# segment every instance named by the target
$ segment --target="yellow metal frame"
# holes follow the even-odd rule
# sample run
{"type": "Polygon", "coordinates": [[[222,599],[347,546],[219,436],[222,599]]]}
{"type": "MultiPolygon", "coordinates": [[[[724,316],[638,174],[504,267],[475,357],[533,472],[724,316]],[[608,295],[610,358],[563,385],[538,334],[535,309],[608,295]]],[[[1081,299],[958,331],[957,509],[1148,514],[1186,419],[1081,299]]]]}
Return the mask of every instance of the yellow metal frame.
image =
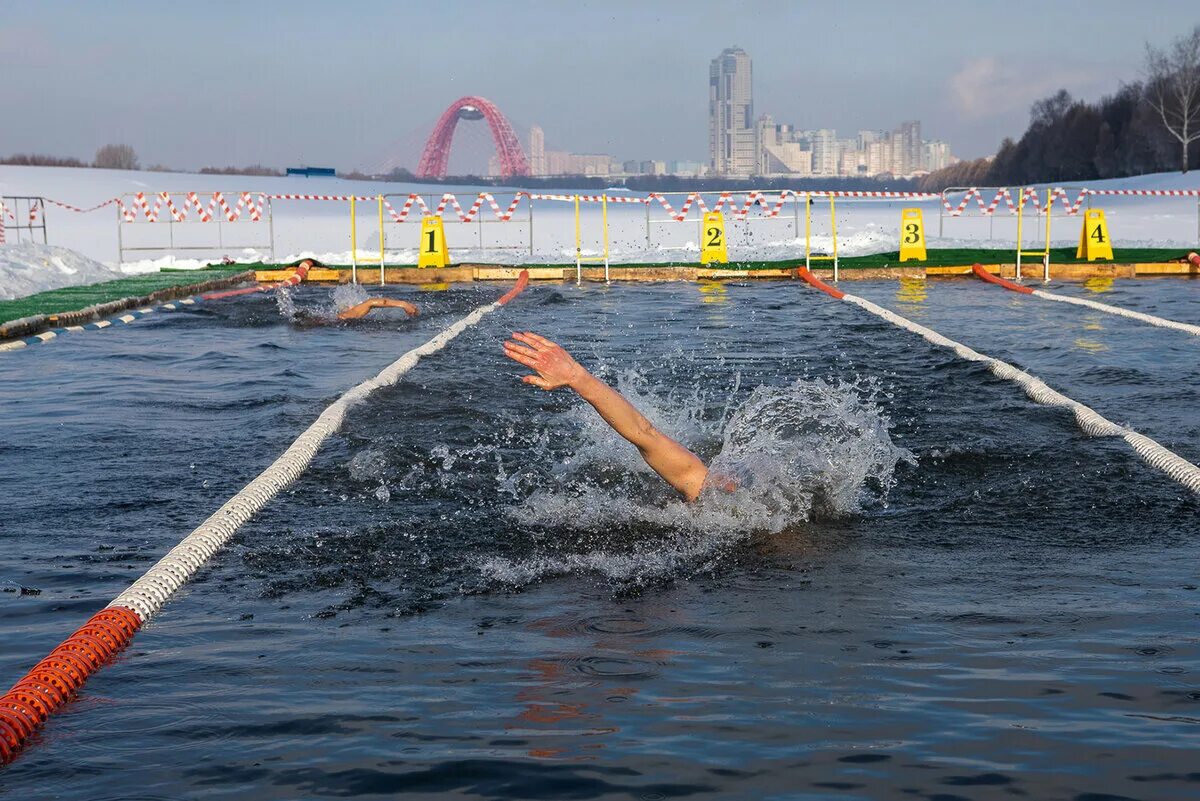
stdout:
{"type": "Polygon", "coordinates": [[[1022,278],[1022,256],[1040,256],[1043,266],[1043,280],[1049,280],[1049,266],[1050,256],[1052,205],[1054,194],[1053,189],[1047,189],[1047,198],[1045,208],[1046,221],[1044,246],[1042,250],[1023,250],[1023,210],[1028,192],[1027,188],[1022,188],[1017,210],[1016,274],[1018,280],[1022,278]]]}
{"type": "Polygon", "coordinates": [[[603,239],[603,256],[582,257],[581,225],[580,204],[580,195],[574,195],[575,235],[577,278],[577,285],[581,283],[582,267],[583,262],[603,262],[605,270],[605,280],[607,284],[610,280],[609,273],[609,231],[607,219],[607,195],[601,195],[603,239]]]}
{"type": "Polygon", "coordinates": [[[379,251],[378,256],[372,256],[359,258],[357,248],[357,221],[356,196],[351,195],[349,200],[352,267],[352,282],[357,284],[357,267],[360,262],[366,264],[378,264],[380,268],[380,285],[386,285],[385,267],[384,200],[384,196],[381,194],[377,196],[379,234],[378,239],[379,251]]]}
{"type": "Polygon", "coordinates": [[[832,250],[832,255],[822,255],[814,256],[811,252],[811,229],[812,225],[811,202],[811,193],[804,193],[805,213],[805,254],[806,268],[811,269],[812,261],[833,261],[833,280],[838,282],[839,276],[838,245],[836,220],[835,199],[833,195],[829,195],[831,227],[833,245],[832,250]]]}

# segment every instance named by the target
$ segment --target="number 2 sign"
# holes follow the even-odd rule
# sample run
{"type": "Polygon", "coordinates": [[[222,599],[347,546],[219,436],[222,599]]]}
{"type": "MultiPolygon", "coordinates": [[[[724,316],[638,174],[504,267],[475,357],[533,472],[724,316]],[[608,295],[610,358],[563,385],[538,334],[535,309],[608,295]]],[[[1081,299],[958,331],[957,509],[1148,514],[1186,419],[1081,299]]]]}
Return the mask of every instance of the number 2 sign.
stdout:
{"type": "Polygon", "coordinates": [[[702,218],[701,233],[701,247],[700,264],[728,263],[727,248],[724,221],[722,212],[706,212],[702,218]]]}

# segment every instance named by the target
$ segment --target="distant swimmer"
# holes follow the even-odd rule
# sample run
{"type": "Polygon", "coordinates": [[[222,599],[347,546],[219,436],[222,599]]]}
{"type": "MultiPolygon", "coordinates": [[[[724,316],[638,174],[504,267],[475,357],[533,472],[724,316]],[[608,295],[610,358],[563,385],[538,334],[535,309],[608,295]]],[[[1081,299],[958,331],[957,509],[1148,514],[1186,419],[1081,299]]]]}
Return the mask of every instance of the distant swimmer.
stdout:
{"type": "Polygon", "coordinates": [[[626,399],[617,391],[592,375],[559,345],[532,332],[516,332],[504,345],[505,354],[511,359],[536,371],[537,375],[525,375],[522,381],[547,391],[566,386],[571,388],[590,404],[617,433],[637,447],[642,457],[651,468],[689,501],[694,501],[702,492],[709,470],[700,458],[679,443],[659,431],[626,399]]]}
{"type": "Polygon", "coordinates": [[[327,324],[337,321],[358,320],[368,315],[375,308],[399,308],[405,311],[411,318],[419,315],[418,307],[406,301],[387,298],[372,298],[347,308],[333,316],[327,316],[304,309],[295,309],[291,311],[291,318],[293,322],[303,327],[307,327],[327,324]]]}
{"type": "Polygon", "coordinates": [[[401,308],[411,317],[419,316],[419,310],[414,304],[401,300],[386,298],[372,298],[352,306],[338,313],[337,318],[341,320],[348,320],[359,319],[365,316],[372,310],[376,308],[401,308]]]}

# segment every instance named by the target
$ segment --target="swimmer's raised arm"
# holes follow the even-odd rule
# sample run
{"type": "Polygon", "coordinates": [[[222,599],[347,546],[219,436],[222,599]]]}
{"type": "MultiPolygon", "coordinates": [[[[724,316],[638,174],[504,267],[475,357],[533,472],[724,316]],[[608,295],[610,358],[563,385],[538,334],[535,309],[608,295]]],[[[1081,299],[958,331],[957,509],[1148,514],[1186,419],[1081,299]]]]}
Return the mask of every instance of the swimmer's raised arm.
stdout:
{"type": "Polygon", "coordinates": [[[648,465],[690,502],[698,497],[708,472],[707,468],[697,456],[677,442],[660,432],[617,391],[593,376],[558,345],[532,332],[513,333],[513,341],[504,342],[505,353],[508,357],[536,371],[538,375],[526,375],[521,380],[546,391],[568,386],[594,407],[601,416],[616,432],[636,446],[648,465]]]}
{"type": "Polygon", "coordinates": [[[382,307],[403,309],[410,316],[417,316],[420,312],[415,305],[406,301],[388,298],[372,298],[343,310],[337,315],[339,319],[346,320],[362,318],[373,309],[382,307]]]}

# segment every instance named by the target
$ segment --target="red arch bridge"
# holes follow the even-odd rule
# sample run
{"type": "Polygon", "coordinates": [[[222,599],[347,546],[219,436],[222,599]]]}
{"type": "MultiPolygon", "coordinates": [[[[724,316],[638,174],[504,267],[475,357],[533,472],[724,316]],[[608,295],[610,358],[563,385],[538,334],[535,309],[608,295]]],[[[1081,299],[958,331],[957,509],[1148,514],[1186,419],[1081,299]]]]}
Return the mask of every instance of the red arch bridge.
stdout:
{"type": "Polygon", "coordinates": [[[417,177],[430,178],[442,178],[446,177],[453,134],[460,119],[487,119],[496,147],[502,177],[528,176],[530,172],[529,165],[521,145],[510,124],[495,104],[485,98],[474,96],[467,96],[458,99],[441,115],[425,145],[416,172],[417,177]]]}

